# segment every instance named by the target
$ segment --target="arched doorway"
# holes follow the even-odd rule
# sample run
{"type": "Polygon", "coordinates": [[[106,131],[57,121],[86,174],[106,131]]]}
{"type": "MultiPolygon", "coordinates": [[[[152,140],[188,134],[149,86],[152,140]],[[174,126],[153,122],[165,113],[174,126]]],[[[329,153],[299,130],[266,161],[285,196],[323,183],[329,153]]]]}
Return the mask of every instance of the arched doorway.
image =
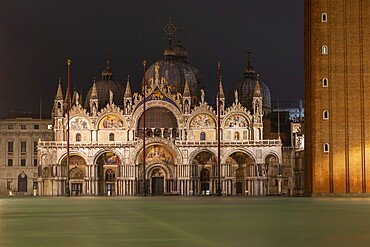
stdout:
{"type": "Polygon", "coordinates": [[[253,158],[247,154],[243,152],[238,151],[231,154],[226,160],[226,166],[229,168],[227,169],[230,173],[229,176],[234,178],[234,181],[228,181],[228,193],[238,195],[253,194],[253,189],[254,189],[253,185],[251,181],[247,179],[248,173],[253,167],[255,162],[253,158]]]}
{"type": "MultiPolygon", "coordinates": [[[[85,173],[86,175],[87,166],[86,162],[84,158],[78,155],[70,155],[69,160],[69,166],[67,169],[67,157],[65,157],[62,161],[62,165],[64,168],[61,175],[63,176],[68,175],[69,179],[69,184],[70,194],[73,195],[80,195],[85,193],[84,188],[86,187],[84,183],[85,183],[84,179],[85,173]]],[[[61,190],[64,191],[66,190],[61,190]]]]}
{"type": "Polygon", "coordinates": [[[191,178],[192,182],[191,183],[193,194],[204,194],[215,193],[216,186],[215,184],[217,179],[215,174],[217,162],[214,154],[208,151],[202,151],[197,154],[194,158],[192,162],[191,169],[191,178]],[[199,173],[199,178],[198,176],[199,173]]]}
{"type": "Polygon", "coordinates": [[[109,195],[107,196],[115,195],[117,190],[116,189],[116,173],[121,162],[120,158],[115,153],[111,152],[105,152],[98,157],[96,162],[97,166],[97,173],[98,187],[97,191],[98,195],[109,195]]]}
{"type": "Polygon", "coordinates": [[[210,172],[209,170],[204,168],[204,169],[201,170],[200,175],[200,183],[202,194],[209,194],[210,186],[210,172]]]}
{"type": "Polygon", "coordinates": [[[166,193],[173,193],[177,191],[177,182],[175,178],[176,174],[174,173],[175,169],[175,161],[174,157],[176,157],[173,149],[163,143],[152,143],[147,146],[145,150],[146,155],[145,166],[145,170],[143,164],[143,155],[141,150],[138,156],[137,164],[139,164],[139,177],[140,179],[138,187],[140,192],[142,193],[143,187],[143,178],[145,172],[145,181],[146,191],[153,195],[162,195],[166,193]]]}
{"type": "Polygon", "coordinates": [[[158,167],[157,167],[153,169],[151,173],[151,194],[156,196],[159,195],[164,195],[165,191],[165,173],[162,168],[158,167]]]}
{"type": "Polygon", "coordinates": [[[26,194],[27,190],[27,178],[26,174],[22,173],[18,176],[18,192],[25,192],[26,194]]]}

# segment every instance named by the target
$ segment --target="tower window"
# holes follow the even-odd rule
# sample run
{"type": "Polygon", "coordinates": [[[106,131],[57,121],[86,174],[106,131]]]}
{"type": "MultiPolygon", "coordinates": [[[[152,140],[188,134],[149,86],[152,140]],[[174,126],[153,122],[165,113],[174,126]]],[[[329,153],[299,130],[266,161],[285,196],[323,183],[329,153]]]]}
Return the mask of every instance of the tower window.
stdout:
{"type": "Polygon", "coordinates": [[[329,153],[329,144],[328,143],[324,143],[323,149],[324,147],[324,153],[329,153]]]}
{"type": "Polygon", "coordinates": [[[114,141],[114,133],[110,133],[109,136],[109,141],[114,141]]]}
{"type": "Polygon", "coordinates": [[[82,134],[78,133],[76,135],[76,142],[80,142],[81,140],[81,135],[82,134]]]}
{"type": "Polygon", "coordinates": [[[327,55],[328,53],[328,46],[327,45],[323,45],[322,48],[322,55],[327,55]]]}
{"type": "Polygon", "coordinates": [[[324,110],[323,113],[323,118],[324,120],[328,120],[329,118],[329,114],[328,110],[324,110]]]}
{"type": "Polygon", "coordinates": [[[322,87],[328,87],[328,79],[327,78],[323,78],[322,81],[322,87]]]}
{"type": "Polygon", "coordinates": [[[327,22],[327,13],[322,13],[321,18],[322,23],[323,22],[327,22]]]}

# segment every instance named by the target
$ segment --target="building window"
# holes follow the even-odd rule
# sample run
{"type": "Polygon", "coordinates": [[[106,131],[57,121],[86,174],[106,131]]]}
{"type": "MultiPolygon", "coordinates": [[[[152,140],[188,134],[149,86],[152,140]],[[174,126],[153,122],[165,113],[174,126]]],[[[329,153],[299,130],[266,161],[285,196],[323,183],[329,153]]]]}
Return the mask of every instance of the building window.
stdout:
{"type": "Polygon", "coordinates": [[[23,125],[22,123],[21,128],[22,129],[26,129],[26,125],[23,125]]]}
{"type": "Polygon", "coordinates": [[[8,166],[13,166],[13,159],[8,159],[8,166]]]}
{"type": "Polygon", "coordinates": [[[322,81],[322,86],[324,87],[328,87],[328,79],[327,78],[323,78],[322,81]]]}
{"type": "Polygon", "coordinates": [[[21,166],[26,166],[26,159],[21,159],[21,166]]]}
{"type": "Polygon", "coordinates": [[[13,153],[13,148],[14,144],[11,140],[9,143],[8,141],[8,153],[13,153]]]}
{"type": "Polygon", "coordinates": [[[322,48],[322,55],[327,55],[328,53],[328,46],[327,45],[323,45],[322,48]]]}
{"type": "Polygon", "coordinates": [[[321,18],[322,23],[323,22],[327,22],[327,13],[322,13],[321,18]]]}
{"type": "Polygon", "coordinates": [[[36,166],[38,165],[37,159],[33,159],[33,165],[36,166]]]}
{"type": "Polygon", "coordinates": [[[25,153],[26,151],[26,142],[21,142],[21,153],[25,153]]]}
{"type": "Polygon", "coordinates": [[[114,141],[114,133],[110,133],[109,136],[109,141],[114,141]]]}
{"type": "Polygon", "coordinates": [[[12,190],[12,180],[7,180],[7,187],[6,185],[7,189],[8,190],[12,190]]]}
{"type": "Polygon", "coordinates": [[[201,132],[200,135],[200,140],[206,140],[206,136],[205,132],[201,132]]]}
{"type": "Polygon", "coordinates": [[[328,143],[324,143],[324,153],[329,153],[329,144],[328,143]]]}
{"type": "Polygon", "coordinates": [[[329,111],[328,110],[324,110],[323,113],[323,118],[324,120],[328,120],[329,118],[329,111]]]}
{"type": "Polygon", "coordinates": [[[12,124],[8,124],[8,129],[14,129],[14,125],[12,124]]]}
{"type": "Polygon", "coordinates": [[[82,134],[78,133],[76,135],[76,142],[80,142],[81,140],[81,135],[82,134]]]}
{"type": "Polygon", "coordinates": [[[37,146],[38,142],[35,141],[33,142],[34,146],[33,144],[33,149],[34,153],[37,153],[38,151],[38,144],[37,146]]]}
{"type": "Polygon", "coordinates": [[[39,129],[39,125],[37,124],[35,124],[34,127],[34,129],[39,129]]]}

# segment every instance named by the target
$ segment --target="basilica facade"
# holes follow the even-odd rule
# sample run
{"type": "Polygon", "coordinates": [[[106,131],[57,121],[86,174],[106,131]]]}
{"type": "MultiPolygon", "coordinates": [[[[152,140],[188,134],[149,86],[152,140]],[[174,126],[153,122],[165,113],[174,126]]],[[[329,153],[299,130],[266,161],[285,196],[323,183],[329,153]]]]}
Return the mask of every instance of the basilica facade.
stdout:
{"type": "Polygon", "coordinates": [[[71,195],[108,195],[133,196],[145,194],[152,195],[207,195],[216,193],[218,180],[223,195],[255,195],[282,194],[282,178],[293,176],[285,172],[282,163],[282,145],[280,139],[269,139],[264,137],[264,121],[270,110],[270,93],[266,85],[260,81],[249,61],[244,70],[243,78],[235,84],[227,103],[221,83],[220,98],[220,152],[218,152],[218,142],[217,137],[218,123],[217,105],[212,105],[205,100],[205,93],[199,71],[189,63],[187,51],[180,42],[173,48],[170,41],[164,52],[164,59],[156,62],[147,69],[143,78],[142,92],[132,93],[128,77],[125,88],[114,79],[114,74],[108,58],[100,81],[94,81],[84,101],[79,93],[75,91],[72,95],[69,119],[67,113],[67,101],[60,82],[56,93],[52,115],[53,141],[39,140],[38,147],[39,164],[38,169],[38,195],[65,195],[70,190],[71,195]],[[69,129],[69,158],[67,163],[67,145],[68,127],[69,129]]]}

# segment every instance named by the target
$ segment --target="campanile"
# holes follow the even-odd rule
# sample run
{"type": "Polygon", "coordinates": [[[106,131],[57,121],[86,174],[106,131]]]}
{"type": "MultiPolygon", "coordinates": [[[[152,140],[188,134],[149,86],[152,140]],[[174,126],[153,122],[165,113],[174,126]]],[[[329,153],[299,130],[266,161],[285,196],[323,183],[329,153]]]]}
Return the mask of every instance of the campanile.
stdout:
{"type": "Polygon", "coordinates": [[[305,82],[304,86],[305,94],[305,154],[307,193],[314,195],[327,194],[370,193],[370,17],[370,0],[305,0],[304,11],[304,50],[305,82]]]}

